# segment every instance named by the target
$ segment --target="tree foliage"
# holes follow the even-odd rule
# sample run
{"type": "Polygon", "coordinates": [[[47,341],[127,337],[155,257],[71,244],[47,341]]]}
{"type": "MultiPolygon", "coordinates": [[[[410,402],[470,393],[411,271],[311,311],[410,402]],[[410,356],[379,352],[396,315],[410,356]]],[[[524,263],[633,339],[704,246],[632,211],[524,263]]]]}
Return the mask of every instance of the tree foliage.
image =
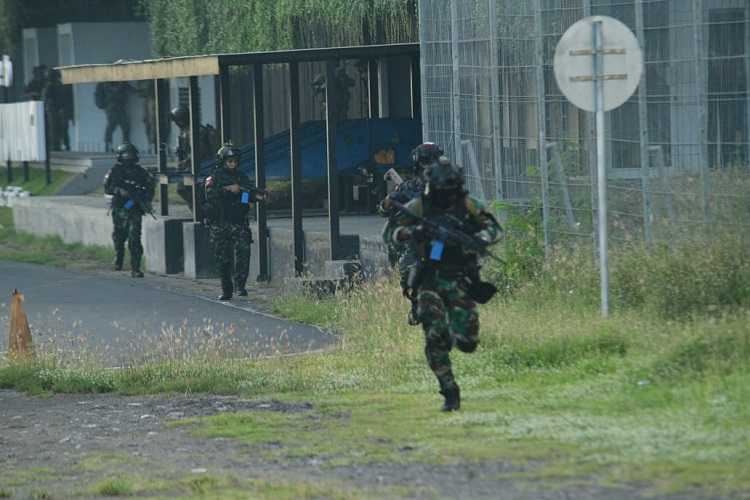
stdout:
{"type": "Polygon", "coordinates": [[[138,0],[0,0],[0,48],[5,53],[12,52],[18,47],[22,28],[51,27],[61,23],[72,22],[120,21],[137,19],[140,13],[138,0]]]}
{"type": "Polygon", "coordinates": [[[417,26],[416,0],[140,0],[143,10],[151,20],[155,53],[165,56],[211,53],[259,51],[311,47],[338,46],[415,41],[418,37],[417,26]]]}

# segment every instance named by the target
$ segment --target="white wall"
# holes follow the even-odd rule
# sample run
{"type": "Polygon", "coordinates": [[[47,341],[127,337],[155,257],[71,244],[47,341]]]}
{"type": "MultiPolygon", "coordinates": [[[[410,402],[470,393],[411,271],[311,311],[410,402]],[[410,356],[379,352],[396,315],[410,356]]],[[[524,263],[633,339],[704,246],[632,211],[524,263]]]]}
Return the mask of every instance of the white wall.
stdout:
{"type": "MultiPolygon", "coordinates": [[[[76,23],[60,24],[57,28],[60,65],[110,63],[120,59],[147,59],[152,57],[150,28],[147,22],[123,22],[119,23],[76,23]]],[[[95,106],[94,95],[96,84],[74,84],[74,109],[75,123],[70,127],[71,149],[81,151],[104,151],[104,132],[106,125],[106,117],[104,112],[95,106]]],[[[132,93],[128,106],[131,127],[130,140],[142,151],[147,151],[149,146],[146,137],[143,121],[143,101],[138,95],[132,93]]],[[[113,147],[123,140],[119,127],[113,135],[113,147]]]]}

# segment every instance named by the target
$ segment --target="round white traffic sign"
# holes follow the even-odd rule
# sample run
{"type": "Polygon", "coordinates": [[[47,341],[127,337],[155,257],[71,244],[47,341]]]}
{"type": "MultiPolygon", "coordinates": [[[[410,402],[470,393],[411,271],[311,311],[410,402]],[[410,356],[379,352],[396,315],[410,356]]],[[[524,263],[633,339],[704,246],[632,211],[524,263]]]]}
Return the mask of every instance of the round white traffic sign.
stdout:
{"type": "Polygon", "coordinates": [[[628,27],[616,19],[606,16],[590,16],[575,23],[564,33],[556,48],[554,59],[554,72],[558,86],[564,95],[576,106],[587,111],[595,111],[595,86],[597,78],[603,79],[603,106],[604,112],[619,107],[634,93],[640,81],[643,69],[642,53],[636,37],[628,27]],[[602,44],[602,66],[599,71],[599,75],[595,75],[594,23],[601,22],[602,44]]]}

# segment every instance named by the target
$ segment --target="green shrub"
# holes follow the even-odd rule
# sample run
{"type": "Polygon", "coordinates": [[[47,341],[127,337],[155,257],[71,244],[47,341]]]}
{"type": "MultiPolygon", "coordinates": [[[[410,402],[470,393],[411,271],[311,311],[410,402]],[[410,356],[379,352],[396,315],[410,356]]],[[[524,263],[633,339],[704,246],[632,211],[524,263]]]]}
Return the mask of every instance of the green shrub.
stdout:
{"type": "Polygon", "coordinates": [[[750,369],[750,331],[734,322],[726,322],[720,321],[711,328],[705,328],[695,337],[678,345],[664,357],[655,362],[651,370],[658,378],[663,380],[684,377],[701,377],[709,373],[724,375],[740,370],[750,369]]]}
{"type": "MultiPolygon", "coordinates": [[[[682,243],[676,250],[663,245],[649,248],[641,244],[613,246],[609,250],[610,272],[610,302],[613,309],[626,310],[643,310],[667,319],[688,319],[695,315],[717,314],[726,311],[750,306],[750,246],[744,236],[736,234],[719,234],[708,240],[682,243]]],[[[543,244],[538,228],[537,210],[526,212],[512,213],[505,224],[506,236],[501,249],[504,265],[489,263],[485,268],[484,276],[508,293],[522,294],[525,301],[543,306],[547,301],[561,299],[571,305],[597,308],[600,300],[598,264],[590,245],[552,248],[545,264],[543,244]]]]}

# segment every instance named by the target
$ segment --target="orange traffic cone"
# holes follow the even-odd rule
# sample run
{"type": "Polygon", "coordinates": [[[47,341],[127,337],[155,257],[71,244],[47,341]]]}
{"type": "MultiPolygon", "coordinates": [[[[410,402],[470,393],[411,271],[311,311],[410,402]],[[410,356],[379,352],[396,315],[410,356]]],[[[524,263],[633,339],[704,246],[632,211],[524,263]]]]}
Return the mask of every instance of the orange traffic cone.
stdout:
{"type": "Polygon", "coordinates": [[[32,343],[32,339],[27,316],[23,309],[22,304],[25,296],[16,289],[13,290],[10,308],[10,319],[8,349],[8,356],[15,359],[22,358],[29,358],[33,356],[32,343]]]}

